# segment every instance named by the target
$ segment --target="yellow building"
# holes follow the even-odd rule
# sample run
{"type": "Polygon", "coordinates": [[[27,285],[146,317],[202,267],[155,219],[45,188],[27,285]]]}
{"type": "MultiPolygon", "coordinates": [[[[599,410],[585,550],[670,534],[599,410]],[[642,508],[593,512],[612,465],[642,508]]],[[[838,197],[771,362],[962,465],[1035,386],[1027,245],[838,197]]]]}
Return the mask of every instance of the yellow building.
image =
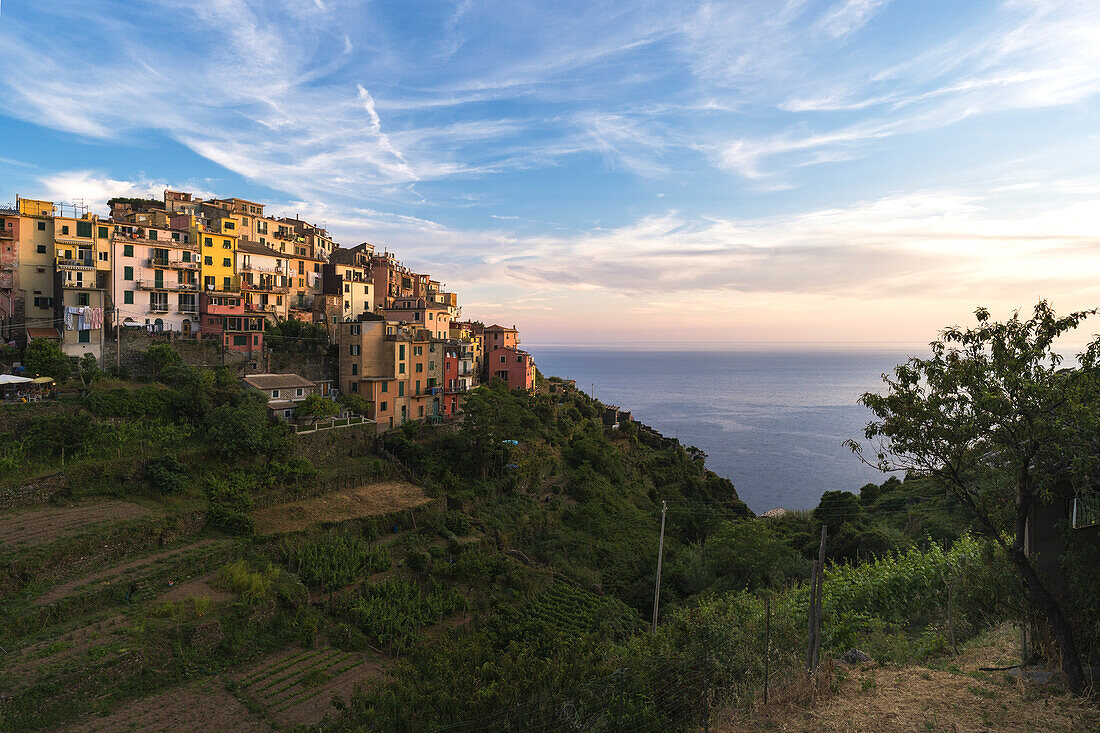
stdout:
{"type": "MultiPolygon", "coordinates": [[[[17,202],[16,213],[19,219],[17,241],[14,246],[18,249],[18,265],[14,274],[13,290],[14,300],[22,303],[22,318],[17,321],[22,325],[15,337],[21,343],[30,338],[49,336],[58,339],[55,293],[55,256],[53,202],[19,198],[17,202]]],[[[13,303],[12,312],[20,313],[19,303],[13,303]]]]}
{"type": "Polygon", "coordinates": [[[74,211],[73,216],[55,215],[53,221],[55,264],[55,314],[63,351],[72,356],[81,356],[90,353],[99,361],[102,357],[103,325],[108,316],[106,294],[111,271],[111,248],[112,228],[107,221],[100,221],[98,216],[74,211]]]}
{"type": "Polygon", "coordinates": [[[231,217],[203,220],[192,216],[190,230],[192,241],[199,242],[200,270],[201,285],[204,292],[239,292],[239,281],[236,264],[238,240],[237,224],[231,217]]]}

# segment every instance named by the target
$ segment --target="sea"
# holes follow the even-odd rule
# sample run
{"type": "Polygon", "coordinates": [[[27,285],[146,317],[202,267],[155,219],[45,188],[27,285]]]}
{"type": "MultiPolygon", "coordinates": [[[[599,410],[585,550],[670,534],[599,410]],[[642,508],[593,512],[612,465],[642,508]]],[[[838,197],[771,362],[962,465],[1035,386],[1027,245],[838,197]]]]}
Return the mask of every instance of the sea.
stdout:
{"type": "Polygon", "coordinates": [[[927,356],[926,349],[751,346],[684,349],[652,346],[604,347],[525,344],[543,375],[575,379],[579,388],[606,403],[631,411],[633,418],[706,453],[708,468],[733,482],[740,497],[756,514],[775,508],[806,509],[815,507],[825,490],[856,491],[867,482],[882,483],[888,476],[860,462],[843,443],[849,439],[863,440],[863,429],[873,415],[857,401],[863,392],[883,390],[882,376],[911,356],[927,356]]]}

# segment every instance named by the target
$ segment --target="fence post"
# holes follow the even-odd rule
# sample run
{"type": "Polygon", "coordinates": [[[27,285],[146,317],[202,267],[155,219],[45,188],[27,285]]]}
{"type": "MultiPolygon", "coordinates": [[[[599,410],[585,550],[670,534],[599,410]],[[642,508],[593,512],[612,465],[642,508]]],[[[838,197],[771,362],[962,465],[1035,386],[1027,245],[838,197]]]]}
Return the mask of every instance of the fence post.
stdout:
{"type": "Polygon", "coordinates": [[[770,591],[765,594],[765,614],[766,618],[765,633],[764,668],[764,684],[763,699],[766,705],[768,701],[769,683],[769,673],[770,661],[769,657],[770,651],[770,620],[771,616],[770,605],[770,591]]]}
{"type": "Polygon", "coordinates": [[[821,629],[822,615],[825,548],[827,533],[827,525],[822,525],[821,537],[817,565],[817,578],[816,607],[814,616],[815,622],[812,649],[812,662],[811,671],[815,671],[819,662],[821,642],[821,629]]]}

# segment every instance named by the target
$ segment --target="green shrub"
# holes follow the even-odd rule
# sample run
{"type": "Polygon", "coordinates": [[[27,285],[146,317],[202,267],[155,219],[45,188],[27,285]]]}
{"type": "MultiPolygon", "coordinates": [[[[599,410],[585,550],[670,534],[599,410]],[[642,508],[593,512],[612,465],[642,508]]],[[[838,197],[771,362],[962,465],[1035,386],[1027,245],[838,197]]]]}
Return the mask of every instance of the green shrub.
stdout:
{"type": "Polygon", "coordinates": [[[215,580],[217,586],[235,593],[247,602],[254,603],[267,597],[271,594],[275,584],[281,574],[278,568],[270,564],[262,570],[254,570],[246,560],[241,559],[227,565],[220,569],[215,580]]]}
{"type": "Polygon", "coordinates": [[[171,455],[166,455],[149,462],[146,467],[146,473],[151,487],[160,494],[170,494],[178,492],[186,485],[187,479],[186,467],[176,458],[171,455]]]}
{"type": "Polygon", "coordinates": [[[366,574],[380,572],[389,568],[390,559],[384,548],[371,548],[368,542],[345,532],[320,537],[298,545],[284,544],[280,549],[280,556],[290,569],[297,572],[303,583],[310,587],[330,591],[345,587],[366,574]]]}

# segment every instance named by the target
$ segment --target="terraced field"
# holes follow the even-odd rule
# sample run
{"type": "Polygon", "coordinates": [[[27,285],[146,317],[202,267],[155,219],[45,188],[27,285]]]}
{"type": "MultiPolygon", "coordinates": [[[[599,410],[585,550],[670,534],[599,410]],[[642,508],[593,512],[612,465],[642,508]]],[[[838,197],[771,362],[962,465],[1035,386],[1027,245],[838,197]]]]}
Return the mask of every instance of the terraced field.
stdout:
{"type": "Polygon", "coordinates": [[[154,696],[133,702],[105,717],[88,720],[64,730],[82,733],[120,733],[124,731],[172,732],[181,731],[241,731],[245,733],[265,733],[273,728],[255,715],[215,680],[204,680],[196,685],[175,688],[154,696]]]}
{"type": "Polygon", "coordinates": [[[364,485],[345,491],[341,491],[265,508],[255,512],[256,532],[262,534],[298,531],[323,522],[339,522],[363,517],[376,516],[418,507],[433,501],[425,493],[422,487],[403,481],[383,481],[364,485]]]}
{"type": "Polygon", "coordinates": [[[152,513],[148,508],[132,502],[110,500],[86,503],[60,508],[53,507],[18,511],[0,516],[0,551],[13,552],[46,544],[107,525],[144,517],[152,513]]]}
{"type": "Polygon", "coordinates": [[[282,726],[309,725],[318,723],[326,713],[336,713],[330,702],[334,694],[346,698],[358,687],[372,686],[385,678],[382,665],[358,653],[346,652],[329,647],[320,647],[313,649],[291,649],[268,658],[250,670],[238,676],[243,696],[261,705],[269,717],[282,726]]]}
{"type": "Polygon", "coordinates": [[[120,593],[127,593],[129,584],[134,584],[136,595],[143,598],[157,595],[169,588],[168,581],[174,582],[207,572],[217,560],[218,551],[227,546],[227,543],[207,539],[152,555],[148,555],[89,575],[76,578],[55,586],[51,590],[34,601],[39,606],[57,601],[76,592],[89,592],[111,586],[120,587],[120,593]],[[161,577],[176,567],[185,577],[161,577]]]}
{"type": "Polygon", "coordinates": [[[81,657],[95,656],[100,659],[114,652],[126,639],[125,631],[131,622],[124,615],[111,615],[106,618],[53,634],[49,638],[12,651],[0,657],[0,688],[15,691],[28,687],[36,678],[48,673],[51,669],[78,662],[81,657]]]}

